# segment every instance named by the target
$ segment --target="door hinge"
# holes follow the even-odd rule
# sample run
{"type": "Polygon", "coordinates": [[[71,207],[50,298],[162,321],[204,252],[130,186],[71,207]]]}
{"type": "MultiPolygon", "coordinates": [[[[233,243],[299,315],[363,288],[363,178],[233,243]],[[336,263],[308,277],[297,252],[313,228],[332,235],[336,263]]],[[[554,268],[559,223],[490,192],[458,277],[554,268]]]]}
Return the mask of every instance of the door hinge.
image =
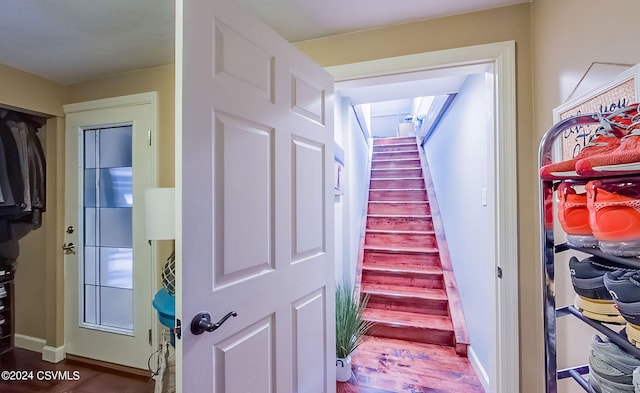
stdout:
{"type": "Polygon", "coordinates": [[[152,346],[153,346],[152,341],[152,329],[149,329],[148,331],[148,335],[149,345],[152,346]]]}
{"type": "Polygon", "coordinates": [[[499,266],[496,268],[497,272],[497,277],[501,279],[503,274],[502,271],[501,267],[499,266]]]}
{"type": "Polygon", "coordinates": [[[174,333],[177,339],[181,339],[181,321],[180,319],[176,319],[176,325],[173,330],[174,330],[174,333]]]}
{"type": "Polygon", "coordinates": [[[152,145],[152,141],[151,130],[148,130],[147,133],[149,147],[150,146],[152,145]]]}

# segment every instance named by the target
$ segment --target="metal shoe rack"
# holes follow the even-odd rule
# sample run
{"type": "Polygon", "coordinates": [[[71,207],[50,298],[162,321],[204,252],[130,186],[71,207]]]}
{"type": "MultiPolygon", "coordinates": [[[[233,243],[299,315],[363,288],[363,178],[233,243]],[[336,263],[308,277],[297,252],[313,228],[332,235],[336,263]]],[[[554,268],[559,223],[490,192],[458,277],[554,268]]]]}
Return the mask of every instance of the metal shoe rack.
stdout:
{"type": "MultiPolygon", "coordinates": [[[[572,316],[587,324],[633,355],[640,358],[640,350],[633,345],[620,333],[597,321],[584,317],[581,312],[572,306],[556,309],[555,295],[554,258],[556,253],[568,251],[572,249],[607,259],[618,264],[632,268],[640,269],[640,258],[623,258],[604,253],[598,249],[572,247],[566,243],[556,244],[554,234],[553,200],[555,188],[560,182],[540,180],[540,207],[542,228],[541,235],[543,274],[543,306],[544,324],[546,393],[557,393],[558,379],[572,378],[587,392],[593,392],[584,376],[589,372],[588,364],[561,370],[557,370],[556,354],[556,318],[566,316],[572,316]]],[[[552,149],[557,138],[561,136],[564,131],[573,127],[600,123],[593,114],[585,114],[568,118],[557,123],[547,131],[541,142],[539,150],[539,167],[552,163],[552,149]]],[[[585,184],[589,179],[573,182],[579,184],[585,184]]]]}

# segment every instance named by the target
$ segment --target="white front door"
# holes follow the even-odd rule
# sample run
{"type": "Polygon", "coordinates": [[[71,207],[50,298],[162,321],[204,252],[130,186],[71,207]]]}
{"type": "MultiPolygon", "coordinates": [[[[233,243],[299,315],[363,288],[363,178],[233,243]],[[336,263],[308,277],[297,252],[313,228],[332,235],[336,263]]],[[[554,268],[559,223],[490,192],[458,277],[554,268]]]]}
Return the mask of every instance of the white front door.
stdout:
{"type": "Polygon", "coordinates": [[[178,340],[178,384],[184,393],[335,392],[335,349],[333,241],[333,82],[331,76],[258,20],[248,15],[226,0],[198,1],[177,1],[177,174],[177,204],[182,207],[177,243],[178,269],[177,314],[182,326],[182,340],[178,340]],[[237,313],[216,330],[196,335],[191,330],[192,319],[201,312],[209,313],[213,324],[230,313],[237,313]]]}
{"type": "Polygon", "coordinates": [[[147,370],[147,361],[153,351],[151,333],[157,319],[151,305],[154,268],[151,257],[151,248],[144,236],[143,197],[145,188],[154,187],[153,152],[149,137],[155,131],[156,93],[148,93],[110,99],[66,105],[66,181],[65,206],[65,353],[73,355],[147,370]]]}

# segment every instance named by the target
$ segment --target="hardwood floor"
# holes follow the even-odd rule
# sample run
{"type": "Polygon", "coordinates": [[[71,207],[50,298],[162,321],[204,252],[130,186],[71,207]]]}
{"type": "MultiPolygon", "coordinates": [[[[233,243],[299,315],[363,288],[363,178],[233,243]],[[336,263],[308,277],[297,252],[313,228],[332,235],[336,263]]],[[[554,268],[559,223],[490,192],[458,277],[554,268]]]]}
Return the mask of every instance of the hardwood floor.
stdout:
{"type": "Polygon", "coordinates": [[[154,381],[149,378],[114,371],[94,366],[88,366],[84,364],[66,360],[56,364],[41,361],[42,354],[17,348],[12,351],[0,356],[0,371],[14,371],[18,370],[33,371],[33,380],[25,381],[7,381],[0,377],[0,392],[5,393],[39,392],[62,393],[102,393],[107,392],[130,393],[152,393],[154,389],[154,381]],[[69,371],[65,374],[57,374],[57,376],[65,376],[67,380],[38,381],[38,376],[52,378],[53,374],[36,373],[41,370],[46,371],[69,371]]]}
{"type": "MultiPolygon", "coordinates": [[[[484,391],[467,358],[458,356],[453,348],[421,343],[415,343],[399,340],[374,337],[369,337],[356,351],[353,356],[353,368],[354,374],[349,382],[337,384],[337,393],[483,393],[484,391]]],[[[151,393],[154,389],[154,382],[148,378],[115,372],[66,360],[56,364],[43,362],[39,353],[18,349],[0,356],[0,370],[51,370],[69,371],[69,377],[74,378],[74,371],[78,371],[79,381],[28,381],[16,382],[0,381],[0,393],[46,392],[57,393],[100,393],[107,392],[130,393],[151,393]]]]}
{"type": "Polygon", "coordinates": [[[454,348],[424,343],[416,343],[400,340],[376,337],[368,337],[358,348],[352,356],[353,375],[350,381],[343,383],[337,383],[337,393],[446,393],[484,393],[483,388],[468,359],[457,355],[454,348]]]}

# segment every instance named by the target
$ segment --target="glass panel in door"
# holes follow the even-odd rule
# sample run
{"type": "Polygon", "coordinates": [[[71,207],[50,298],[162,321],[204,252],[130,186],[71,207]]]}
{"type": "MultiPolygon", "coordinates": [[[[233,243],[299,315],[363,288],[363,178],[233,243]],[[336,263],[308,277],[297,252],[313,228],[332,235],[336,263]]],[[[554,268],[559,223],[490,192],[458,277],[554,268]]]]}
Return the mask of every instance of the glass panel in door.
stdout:
{"type": "Polygon", "coordinates": [[[132,140],[132,126],[124,126],[84,130],[83,143],[83,194],[81,211],[83,219],[82,275],[83,279],[83,294],[82,298],[84,315],[80,318],[84,327],[133,333],[133,261],[132,228],[133,195],[132,140]]]}

